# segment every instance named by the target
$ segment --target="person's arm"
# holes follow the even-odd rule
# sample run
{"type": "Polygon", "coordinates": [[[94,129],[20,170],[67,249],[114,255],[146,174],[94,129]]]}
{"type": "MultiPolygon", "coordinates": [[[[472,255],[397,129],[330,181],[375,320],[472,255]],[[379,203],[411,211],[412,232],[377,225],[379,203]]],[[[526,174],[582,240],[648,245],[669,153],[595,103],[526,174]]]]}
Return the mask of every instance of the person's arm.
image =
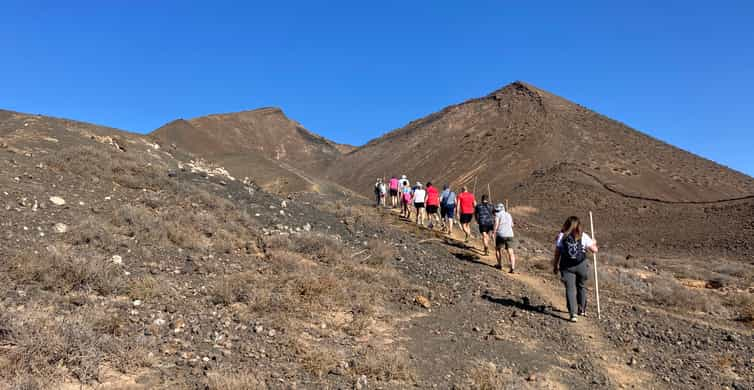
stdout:
{"type": "Polygon", "coordinates": [[[596,240],[592,240],[592,242],[590,246],[587,248],[593,253],[597,253],[599,252],[599,248],[598,248],[596,240]]]}
{"type": "Polygon", "coordinates": [[[493,229],[493,233],[494,231],[496,235],[499,228],[500,222],[499,224],[499,220],[496,216],[494,225],[493,229]]]}
{"type": "Polygon", "coordinates": [[[553,269],[553,273],[557,274],[559,270],[559,257],[560,259],[559,249],[557,245],[556,245],[552,262],[553,269]]]}

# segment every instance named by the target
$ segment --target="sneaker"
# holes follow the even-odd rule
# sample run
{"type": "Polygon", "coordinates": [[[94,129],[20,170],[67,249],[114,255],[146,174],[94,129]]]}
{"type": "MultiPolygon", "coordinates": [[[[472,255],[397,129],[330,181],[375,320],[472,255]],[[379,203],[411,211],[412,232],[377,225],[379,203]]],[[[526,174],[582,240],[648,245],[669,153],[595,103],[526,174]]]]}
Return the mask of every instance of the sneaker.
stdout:
{"type": "Polygon", "coordinates": [[[587,313],[584,311],[579,311],[577,315],[581,317],[587,317],[587,313]]]}
{"type": "Polygon", "coordinates": [[[512,267],[509,271],[510,274],[514,274],[516,273],[514,269],[512,267]]]}
{"type": "Polygon", "coordinates": [[[578,317],[575,315],[574,315],[570,317],[570,322],[574,323],[578,322],[578,317]]]}

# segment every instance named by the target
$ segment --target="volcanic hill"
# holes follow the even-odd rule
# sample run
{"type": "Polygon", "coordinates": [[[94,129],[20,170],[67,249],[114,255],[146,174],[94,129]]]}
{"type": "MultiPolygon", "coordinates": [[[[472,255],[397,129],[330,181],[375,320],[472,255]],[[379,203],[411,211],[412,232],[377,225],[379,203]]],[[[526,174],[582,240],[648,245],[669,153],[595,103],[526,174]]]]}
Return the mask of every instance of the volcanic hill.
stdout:
{"type": "Polygon", "coordinates": [[[471,189],[476,185],[477,199],[490,188],[495,201],[509,200],[514,212],[526,218],[543,239],[550,237],[564,218],[573,213],[585,217],[588,210],[597,212],[603,237],[627,251],[694,252],[704,251],[750,258],[754,246],[748,238],[754,234],[754,180],[750,177],[660,141],[558,96],[522,82],[515,82],[486,96],[451,106],[382,136],[343,156],[328,172],[328,177],[363,193],[369,193],[375,178],[385,174],[407,174],[412,181],[431,181],[440,186],[446,182],[457,188],[465,184],[471,189]]]}
{"type": "Polygon", "coordinates": [[[234,113],[209,115],[188,120],[180,119],[171,122],[154,131],[150,136],[164,146],[175,145],[178,149],[215,162],[223,166],[236,176],[251,178],[262,187],[281,193],[297,191],[328,191],[321,186],[332,186],[332,183],[322,183],[315,176],[345,151],[350,151],[352,147],[332,142],[307,130],[300,124],[290,119],[278,108],[261,108],[234,113]]]}

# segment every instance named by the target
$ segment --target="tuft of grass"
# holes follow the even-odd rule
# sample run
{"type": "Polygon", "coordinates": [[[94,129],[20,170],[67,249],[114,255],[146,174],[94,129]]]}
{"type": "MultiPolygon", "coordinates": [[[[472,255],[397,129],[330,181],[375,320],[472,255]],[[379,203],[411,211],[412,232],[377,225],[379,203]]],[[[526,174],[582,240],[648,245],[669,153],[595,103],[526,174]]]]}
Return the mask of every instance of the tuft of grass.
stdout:
{"type": "Polygon", "coordinates": [[[56,291],[64,294],[75,290],[86,291],[94,291],[102,295],[109,295],[122,291],[124,283],[120,270],[115,265],[99,256],[84,257],[75,255],[66,251],[52,251],[46,250],[37,254],[26,252],[19,254],[12,258],[10,262],[11,274],[14,279],[22,283],[33,283],[45,290],[56,291]]]}

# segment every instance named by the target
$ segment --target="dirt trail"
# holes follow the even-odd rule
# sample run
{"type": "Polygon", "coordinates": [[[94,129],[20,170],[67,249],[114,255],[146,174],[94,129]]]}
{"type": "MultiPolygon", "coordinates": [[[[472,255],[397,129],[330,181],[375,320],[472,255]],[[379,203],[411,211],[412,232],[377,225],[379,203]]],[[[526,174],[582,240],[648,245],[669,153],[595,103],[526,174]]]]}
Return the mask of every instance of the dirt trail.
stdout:
{"type": "MultiPolygon", "coordinates": [[[[610,378],[611,382],[621,388],[637,388],[646,389],[655,388],[657,382],[652,373],[630,367],[626,363],[631,359],[628,355],[611,347],[598,326],[593,322],[597,320],[595,314],[574,324],[570,328],[574,334],[594,356],[600,356],[593,364],[601,368],[604,373],[610,378]]],[[[553,284],[538,276],[518,273],[512,274],[505,272],[498,272],[499,278],[510,278],[522,283],[528,287],[554,309],[554,315],[566,321],[567,317],[563,292],[562,286],[553,284]]],[[[478,257],[477,262],[494,268],[497,263],[493,250],[486,256],[472,248],[483,248],[481,239],[473,238],[466,245],[473,247],[469,250],[478,257]]],[[[449,241],[456,241],[454,248],[463,242],[463,233],[457,228],[451,238],[436,231],[437,237],[423,240],[419,242],[442,242],[447,245],[449,241]]],[[[409,223],[395,224],[405,231],[411,231],[409,223]]],[[[526,262],[529,258],[518,253],[519,262],[526,262]]],[[[397,212],[393,209],[392,213],[397,216],[397,212]]]]}

